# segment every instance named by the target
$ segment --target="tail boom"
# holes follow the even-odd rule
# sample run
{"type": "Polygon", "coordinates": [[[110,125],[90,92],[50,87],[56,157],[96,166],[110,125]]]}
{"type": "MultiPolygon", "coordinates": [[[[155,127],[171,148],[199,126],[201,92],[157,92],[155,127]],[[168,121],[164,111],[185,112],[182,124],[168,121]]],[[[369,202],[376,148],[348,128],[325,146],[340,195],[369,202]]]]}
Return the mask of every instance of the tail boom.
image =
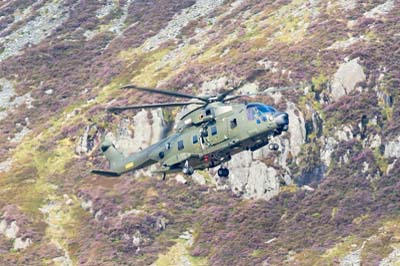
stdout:
{"type": "Polygon", "coordinates": [[[144,150],[130,155],[126,157],[120,152],[116,148],[110,141],[104,141],[102,145],[101,144],[101,149],[103,153],[109,162],[110,170],[92,170],[92,173],[95,174],[110,177],[117,177],[127,172],[140,169],[155,163],[158,161],[150,158],[149,154],[149,150],[144,150]]]}

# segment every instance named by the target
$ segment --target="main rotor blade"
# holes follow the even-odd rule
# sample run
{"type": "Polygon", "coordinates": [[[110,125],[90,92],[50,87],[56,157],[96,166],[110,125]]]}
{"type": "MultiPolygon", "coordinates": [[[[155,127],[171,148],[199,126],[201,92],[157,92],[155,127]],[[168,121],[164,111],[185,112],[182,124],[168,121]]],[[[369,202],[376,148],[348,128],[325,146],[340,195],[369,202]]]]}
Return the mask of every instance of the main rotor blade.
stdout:
{"type": "Polygon", "coordinates": [[[292,86],[276,88],[267,89],[267,90],[255,93],[244,94],[232,96],[225,99],[223,102],[234,100],[242,97],[246,97],[262,95],[267,95],[271,93],[273,93],[291,90],[302,88],[305,86],[303,85],[295,85],[293,86],[292,86]]]}
{"type": "Polygon", "coordinates": [[[231,101],[242,97],[249,96],[247,95],[234,95],[236,96],[232,96],[224,99],[223,102],[231,101]]]}
{"type": "Polygon", "coordinates": [[[240,83],[232,88],[232,89],[222,93],[217,96],[217,101],[223,101],[227,95],[228,95],[232,93],[240,88],[242,84],[242,82],[240,82],[240,83]]]}
{"type": "Polygon", "coordinates": [[[193,104],[202,104],[204,103],[188,102],[166,102],[168,103],[151,104],[133,105],[129,106],[111,107],[107,108],[107,111],[112,112],[119,112],[127,110],[142,109],[147,108],[151,108],[170,107],[185,106],[193,104]]]}
{"type": "Polygon", "coordinates": [[[181,117],[180,116],[180,120],[182,120],[191,114],[200,109],[204,108],[209,104],[206,104],[202,105],[191,110],[185,114],[181,117]]]}
{"type": "Polygon", "coordinates": [[[298,89],[304,87],[303,85],[295,85],[291,86],[275,88],[268,89],[259,93],[256,93],[259,95],[272,93],[285,91],[289,90],[293,90],[298,89]]]}
{"type": "Polygon", "coordinates": [[[177,92],[165,90],[161,90],[152,88],[141,87],[134,85],[126,85],[120,88],[123,89],[135,89],[152,93],[154,93],[171,96],[182,98],[193,99],[198,99],[205,102],[208,102],[208,98],[204,97],[196,96],[184,93],[177,92]]]}

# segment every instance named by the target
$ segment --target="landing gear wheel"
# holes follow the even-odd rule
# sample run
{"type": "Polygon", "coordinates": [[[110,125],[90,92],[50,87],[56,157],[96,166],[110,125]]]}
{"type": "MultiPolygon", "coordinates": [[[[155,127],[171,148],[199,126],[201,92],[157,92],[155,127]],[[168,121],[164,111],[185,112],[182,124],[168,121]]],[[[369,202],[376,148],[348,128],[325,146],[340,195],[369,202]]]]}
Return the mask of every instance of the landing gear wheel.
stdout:
{"type": "Polygon", "coordinates": [[[194,173],[194,171],[193,167],[189,165],[188,161],[186,161],[185,164],[184,169],[183,167],[182,171],[185,175],[190,176],[194,173]]]}
{"type": "Polygon", "coordinates": [[[224,177],[228,177],[229,175],[229,170],[226,168],[222,169],[223,171],[223,173],[224,177]]]}
{"type": "Polygon", "coordinates": [[[269,143],[269,149],[275,151],[279,149],[279,145],[275,143],[271,143],[270,145],[269,143]]]}
{"type": "Polygon", "coordinates": [[[184,168],[182,169],[184,170],[182,170],[185,175],[190,176],[194,173],[194,171],[193,167],[189,166],[184,168]]]}
{"type": "Polygon", "coordinates": [[[188,170],[188,175],[191,176],[194,172],[194,171],[193,167],[190,166],[188,170]]]}
{"type": "Polygon", "coordinates": [[[220,168],[218,170],[218,176],[221,177],[223,176],[223,170],[224,169],[220,168]]]}
{"type": "Polygon", "coordinates": [[[218,171],[218,176],[221,177],[228,177],[229,175],[229,170],[226,168],[219,168],[218,171]]]}

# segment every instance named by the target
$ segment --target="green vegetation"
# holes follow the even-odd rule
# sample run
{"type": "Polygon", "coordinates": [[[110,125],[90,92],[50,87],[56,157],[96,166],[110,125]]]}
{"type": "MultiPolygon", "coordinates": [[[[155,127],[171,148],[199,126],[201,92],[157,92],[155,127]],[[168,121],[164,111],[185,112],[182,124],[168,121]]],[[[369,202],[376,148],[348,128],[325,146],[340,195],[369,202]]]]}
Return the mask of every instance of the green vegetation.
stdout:
{"type": "MultiPolygon", "coordinates": [[[[194,4],[192,0],[162,0],[150,5],[145,1],[131,1],[125,31],[119,36],[108,31],[112,20],[121,16],[122,3],[103,19],[93,16],[105,1],[65,3],[70,18],[42,43],[27,48],[25,52],[0,62],[0,76],[12,80],[19,95],[31,92],[34,109],[22,105],[11,112],[0,124],[0,160],[12,159],[11,171],[0,172],[0,215],[9,222],[15,221],[21,229],[17,237],[30,238],[34,244],[22,251],[12,249],[13,241],[0,236],[0,265],[51,265],[56,257],[69,256],[73,265],[176,265],[184,262],[194,266],[213,265],[295,265],[336,265],[349,253],[359,250],[362,262],[377,265],[395,249],[399,249],[399,160],[384,157],[380,146],[372,149],[368,146],[372,136],[378,135],[384,143],[399,134],[399,59],[397,35],[399,31],[398,5],[382,19],[366,19],[363,14],[384,1],[370,1],[346,11],[337,0],[330,3],[314,1],[246,1],[235,7],[229,0],[212,14],[195,18],[177,37],[152,50],[145,50],[147,40],[158,33],[182,10],[194,4]],[[87,125],[96,124],[102,137],[117,126],[121,116],[106,114],[104,109],[110,101],[120,104],[171,100],[167,98],[153,99],[133,91],[120,91],[119,86],[130,83],[196,92],[203,83],[220,77],[255,82],[260,88],[312,82],[309,92],[284,92],[277,102],[268,97],[261,98],[284,110],[288,101],[294,103],[310,127],[316,113],[320,116],[322,132],[314,128],[307,133],[307,142],[296,157],[289,151],[287,164],[293,178],[315,189],[311,191],[292,185],[283,187],[278,195],[269,201],[241,199],[227,191],[216,191],[213,178],[206,172],[199,172],[207,180],[204,187],[189,181],[188,185],[179,184],[172,179],[162,182],[156,178],[125,176],[116,180],[90,175],[88,169],[105,165],[96,149],[85,155],[74,154],[75,146],[87,125]],[[359,58],[367,77],[361,88],[334,101],[327,89],[333,74],[346,57],[350,59],[359,58]],[[350,127],[354,136],[333,146],[331,166],[324,166],[321,157],[324,142],[344,126],[350,127]],[[347,40],[349,36],[364,36],[364,40],[343,49],[325,49],[337,41],[347,40]],[[10,142],[17,132],[16,123],[32,129],[20,144],[10,142]],[[193,241],[178,238],[188,228],[194,228],[193,241]],[[97,34],[88,40],[82,34],[89,30],[97,34]],[[363,131],[358,125],[365,119],[369,121],[363,131]],[[44,92],[51,89],[54,93],[50,95],[44,92]]],[[[35,12],[8,29],[14,19],[14,14],[36,3],[38,9],[43,3],[11,0],[0,12],[0,30],[4,36],[36,16],[35,12]]],[[[178,110],[163,111],[164,119],[172,125],[178,110]]],[[[265,160],[273,167],[276,162],[273,156],[265,160]]]]}
{"type": "Polygon", "coordinates": [[[166,254],[161,254],[157,260],[154,264],[156,266],[169,266],[182,265],[185,263],[189,263],[194,266],[207,266],[207,260],[204,258],[191,256],[188,251],[190,245],[189,241],[181,239],[177,239],[175,245],[170,248],[166,254]]]}

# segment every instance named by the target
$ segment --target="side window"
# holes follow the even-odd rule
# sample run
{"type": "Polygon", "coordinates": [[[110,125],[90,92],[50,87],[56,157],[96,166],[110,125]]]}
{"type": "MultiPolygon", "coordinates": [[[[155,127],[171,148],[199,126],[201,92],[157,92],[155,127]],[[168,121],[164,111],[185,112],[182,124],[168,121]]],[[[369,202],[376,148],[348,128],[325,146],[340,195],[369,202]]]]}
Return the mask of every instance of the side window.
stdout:
{"type": "Polygon", "coordinates": [[[179,140],[181,141],[178,141],[178,150],[180,150],[184,149],[184,145],[183,140],[179,140]]]}
{"type": "Polygon", "coordinates": [[[192,139],[193,143],[193,144],[197,144],[198,142],[198,136],[196,135],[194,135],[192,139]]]}
{"type": "Polygon", "coordinates": [[[214,115],[214,109],[212,108],[207,109],[205,111],[205,115],[207,116],[214,115]]]}
{"type": "Polygon", "coordinates": [[[211,129],[211,135],[213,136],[217,134],[217,127],[216,126],[212,126],[211,129]]]}
{"type": "Polygon", "coordinates": [[[237,127],[237,122],[236,118],[235,118],[231,120],[230,123],[230,128],[232,129],[237,127]]]}
{"type": "Polygon", "coordinates": [[[165,144],[165,149],[168,150],[171,148],[171,143],[169,142],[165,144]]]}
{"type": "Polygon", "coordinates": [[[247,114],[248,120],[254,120],[254,108],[247,108],[247,114]]]}

